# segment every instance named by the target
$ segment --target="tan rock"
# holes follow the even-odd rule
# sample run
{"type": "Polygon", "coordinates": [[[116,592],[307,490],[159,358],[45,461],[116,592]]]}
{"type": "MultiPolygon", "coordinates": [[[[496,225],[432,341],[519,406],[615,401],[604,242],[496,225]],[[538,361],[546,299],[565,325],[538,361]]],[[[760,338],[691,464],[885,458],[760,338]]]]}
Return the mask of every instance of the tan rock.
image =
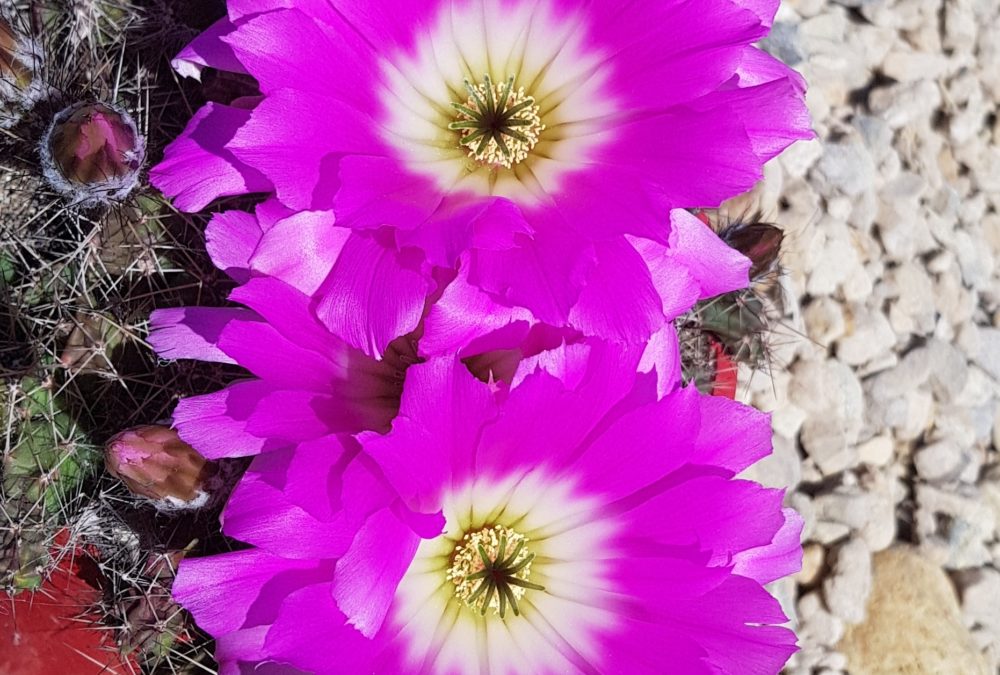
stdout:
{"type": "Polygon", "coordinates": [[[910,548],[898,547],[875,554],[873,564],[873,587],[868,604],[866,621],[849,628],[837,649],[847,656],[849,673],[856,675],[990,675],[986,663],[963,624],[958,602],[953,587],[943,571],[910,548]]]}

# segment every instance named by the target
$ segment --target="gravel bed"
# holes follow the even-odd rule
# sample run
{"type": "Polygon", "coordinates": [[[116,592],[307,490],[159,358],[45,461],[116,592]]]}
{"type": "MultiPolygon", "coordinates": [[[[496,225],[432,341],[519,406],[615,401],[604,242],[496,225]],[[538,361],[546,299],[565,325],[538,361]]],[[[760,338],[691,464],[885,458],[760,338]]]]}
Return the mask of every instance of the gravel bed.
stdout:
{"type": "Polygon", "coordinates": [[[746,375],[743,397],[773,414],[775,455],[753,471],[753,477],[773,486],[792,486],[787,499],[805,517],[803,571],[775,588],[799,630],[802,649],[789,665],[790,673],[1000,673],[1000,353],[1000,54],[1000,4],[995,0],[785,0],[764,47],[806,76],[817,140],[796,145],[769,165],[766,180],[750,195],[729,206],[732,212],[759,206],[784,227],[788,316],[772,343],[773,376],[746,375]],[[887,621],[898,604],[903,618],[887,621]]]}

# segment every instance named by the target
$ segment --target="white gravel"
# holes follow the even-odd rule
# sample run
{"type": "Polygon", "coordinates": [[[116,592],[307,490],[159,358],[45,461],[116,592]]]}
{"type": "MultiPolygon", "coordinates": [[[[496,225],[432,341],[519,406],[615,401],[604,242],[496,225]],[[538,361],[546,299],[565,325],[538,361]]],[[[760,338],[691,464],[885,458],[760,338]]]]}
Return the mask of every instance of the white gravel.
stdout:
{"type": "Polygon", "coordinates": [[[798,144],[773,162],[752,199],[786,229],[784,261],[794,312],[776,348],[773,378],[746,377],[745,399],[774,414],[776,456],[755,470],[754,477],[773,485],[792,484],[788,499],[806,518],[804,571],[775,590],[793,612],[803,650],[789,664],[789,673],[834,675],[849,670],[849,657],[836,650],[847,626],[863,621],[872,587],[872,553],[907,543],[948,573],[961,604],[964,623],[992,673],[1000,670],[1000,296],[1000,3],[995,0],[785,0],[764,47],[806,76],[817,140],[798,144]]]}

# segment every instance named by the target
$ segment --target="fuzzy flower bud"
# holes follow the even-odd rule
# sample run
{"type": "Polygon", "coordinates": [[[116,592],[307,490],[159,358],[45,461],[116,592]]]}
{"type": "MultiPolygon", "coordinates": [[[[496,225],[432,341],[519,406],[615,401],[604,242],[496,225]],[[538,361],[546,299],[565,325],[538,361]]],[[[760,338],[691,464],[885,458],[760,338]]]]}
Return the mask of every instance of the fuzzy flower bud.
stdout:
{"type": "Polygon", "coordinates": [[[123,199],[135,188],[145,155],[145,141],[130,115],[123,108],[103,103],[78,103],[57,113],[42,140],[40,151],[44,172],[51,186],[78,206],[91,207],[123,199]]]}
{"type": "Polygon", "coordinates": [[[41,51],[34,41],[18,33],[10,21],[0,15],[0,128],[11,128],[20,121],[24,113],[29,110],[46,94],[47,90],[39,77],[41,62],[41,51]]]}
{"type": "Polygon", "coordinates": [[[208,505],[214,492],[211,479],[218,473],[218,465],[205,459],[189,445],[180,439],[176,431],[166,426],[149,425],[123,431],[108,441],[105,451],[105,463],[109,472],[122,480],[133,494],[151,499],[158,509],[168,511],[198,509],[208,505]]]}

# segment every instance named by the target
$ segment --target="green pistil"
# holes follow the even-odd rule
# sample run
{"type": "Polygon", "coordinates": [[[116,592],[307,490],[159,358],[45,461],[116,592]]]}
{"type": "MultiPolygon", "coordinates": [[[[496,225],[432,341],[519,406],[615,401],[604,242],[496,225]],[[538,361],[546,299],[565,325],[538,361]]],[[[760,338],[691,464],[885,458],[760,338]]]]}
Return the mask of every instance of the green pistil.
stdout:
{"type": "Polygon", "coordinates": [[[525,549],[526,539],[512,530],[499,525],[492,528],[487,528],[465,537],[463,544],[457,546],[453,564],[448,576],[456,585],[456,594],[468,607],[477,610],[482,617],[492,606],[503,619],[509,607],[516,617],[521,614],[517,603],[527,589],[544,591],[544,587],[528,581],[531,563],[535,556],[525,549]]]}
{"type": "Polygon", "coordinates": [[[537,142],[540,133],[544,130],[534,98],[525,95],[523,88],[513,89],[514,78],[510,76],[504,84],[494,84],[488,74],[483,76],[483,83],[474,85],[466,79],[465,85],[470,97],[465,103],[451,103],[458,115],[458,119],[449,124],[449,129],[460,132],[459,145],[465,148],[471,158],[485,165],[510,167],[526,158],[537,142]]]}

